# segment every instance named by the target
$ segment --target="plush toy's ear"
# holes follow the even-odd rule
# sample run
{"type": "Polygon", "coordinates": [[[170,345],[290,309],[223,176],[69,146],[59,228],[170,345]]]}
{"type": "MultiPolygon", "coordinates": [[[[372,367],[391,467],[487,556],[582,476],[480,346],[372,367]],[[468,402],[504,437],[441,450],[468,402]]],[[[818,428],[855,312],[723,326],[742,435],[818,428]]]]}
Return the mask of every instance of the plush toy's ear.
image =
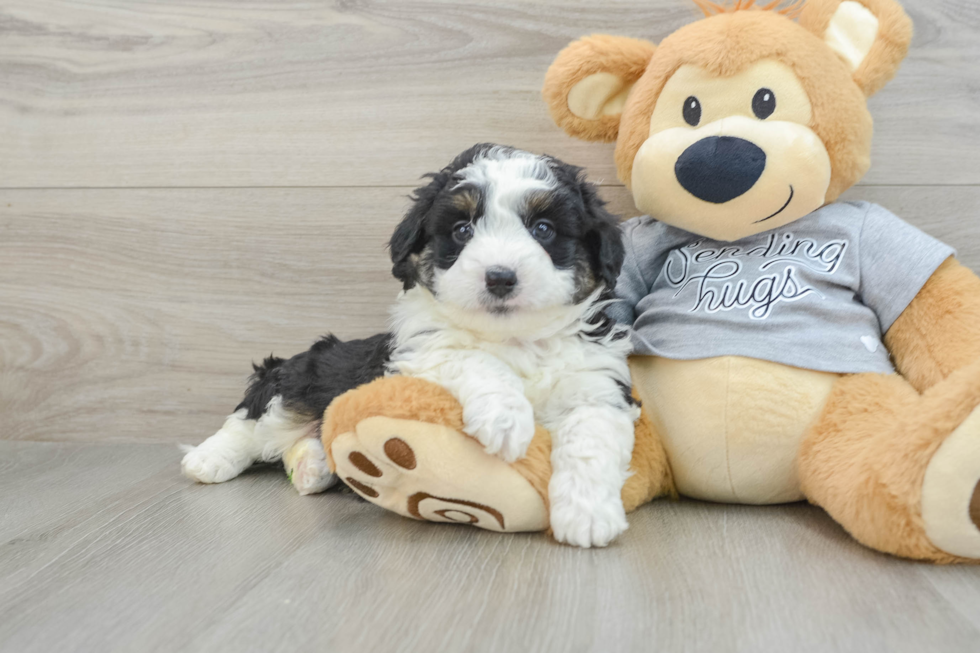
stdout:
{"type": "Polygon", "coordinates": [[[614,141],[618,133],[621,114],[631,88],[644,72],[655,50],[655,46],[649,42],[630,38],[605,35],[593,35],[574,42],[560,52],[546,74],[543,94],[555,123],[571,135],[585,140],[614,141]]]}
{"type": "Polygon", "coordinates": [[[913,29],[911,20],[900,5],[893,0],[808,0],[801,13],[799,21],[801,25],[824,40],[850,67],[855,81],[869,98],[892,79],[906,55],[912,38],[913,29]]]}

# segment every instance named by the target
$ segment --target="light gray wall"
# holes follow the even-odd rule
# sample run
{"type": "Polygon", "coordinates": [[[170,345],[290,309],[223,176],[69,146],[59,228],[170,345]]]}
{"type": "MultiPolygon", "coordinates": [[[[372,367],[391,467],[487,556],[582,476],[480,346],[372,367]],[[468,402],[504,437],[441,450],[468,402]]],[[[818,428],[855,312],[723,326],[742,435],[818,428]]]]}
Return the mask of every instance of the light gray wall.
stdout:
{"type": "MultiPolygon", "coordinates": [[[[270,353],[294,354],[327,330],[350,338],[381,330],[398,285],[390,277],[384,244],[418,178],[476,141],[495,141],[546,152],[587,167],[618,211],[633,213],[630,197],[616,182],[611,145],[574,142],[551,124],[539,93],[543,74],[556,52],[579,35],[604,31],[658,40],[699,15],[688,0],[577,1],[440,3],[405,0],[346,5],[232,0],[202,4],[97,0],[73,5],[42,0],[8,0],[0,24],[0,440],[197,441],[213,431],[239,398],[250,362],[270,353]]],[[[870,102],[877,122],[872,172],[847,197],[875,200],[958,247],[965,262],[980,270],[980,10],[975,0],[906,0],[918,30],[909,59],[895,81],[870,102]]]]}

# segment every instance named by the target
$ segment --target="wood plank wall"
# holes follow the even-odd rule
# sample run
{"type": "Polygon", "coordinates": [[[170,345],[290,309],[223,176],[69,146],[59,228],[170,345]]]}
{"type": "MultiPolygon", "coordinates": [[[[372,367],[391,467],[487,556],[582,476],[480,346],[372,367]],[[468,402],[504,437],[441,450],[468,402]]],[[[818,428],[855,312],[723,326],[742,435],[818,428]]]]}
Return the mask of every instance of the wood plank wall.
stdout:
{"type": "MultiPolygon", "coordinates": [[[[387,306],[397,290],[383,246],[418,178],[476,141],[495,141],[546,152],[585,166],[618,212],[633,215],[632,201],[615,179],[611,146],[572,141],[551,124],[539,93],[544,72],[556,52],[579,35],[606,32],[658,40],[699,15],[688,0],[418,2],[414,0],[335,2],[252,0],[6,0],[0,7],[0,439],[195,442],[212,432],[240,395],[250,362],[270,353],[293,354],[327,330],[350,338],[383,330],[387,306]]],[[[876,201],[958,248],[965,263],[980,270],[980,6],[975,0],[905,0],[917,30],[910,57],[895,81],[870,102],[876,123],[873,170],[846,198],[876,201]]]]}

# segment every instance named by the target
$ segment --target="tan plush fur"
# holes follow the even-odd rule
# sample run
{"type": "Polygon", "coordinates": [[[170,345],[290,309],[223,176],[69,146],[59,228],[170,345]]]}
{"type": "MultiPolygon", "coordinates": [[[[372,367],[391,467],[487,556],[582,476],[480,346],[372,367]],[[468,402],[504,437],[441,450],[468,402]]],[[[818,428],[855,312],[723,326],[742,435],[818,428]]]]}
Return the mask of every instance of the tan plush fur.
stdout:
{"type": "MultiPolygon", "coordinates": [[[[325,413],[320,435],[332,470],[335,466],[331,454],[331,444],[338,435],[353,431],[359,422],[370,417],[381,416],[399,419],[407,419],[446,426],[459,431],[463,428],[462,407],[450,393],[439,385],[412,377],[395,376],[376,380],[346,393],[332,402],[325,413]]],[[[548,505],[548,484],[551,474],[550,452],[551,441],[549,432],[539,425],[526,456],[512,465],[535,489],[548,505]]]]}
{"type": "Polygon", "coordinates": [[[967,561],[939,550],[930,543],[925,534],[921,514],[921,490],[924,473],[932,456],[946,437],[980,404],[980,361],[974,361],[920,395],[907,381],[898,376],[863,374],[844,377],[837,383],[820,419],[812,428],[804,441],[799,458],[799,470],[802,488],[810,501],[821,506],[860,542],[872,548],[899,556],[945,563],[967,561]]]}
{"type": "MultiPolygon", "coordinates": [[[[653,356],[634,356],[629,363],[633,384],[659,431],[658,441],[666,453],[675,487],[683,495],[711,501],[756,504],[769,504],[803,499],[795,467],[800,443],[810,425],[819,417],[839,375],[800,369],[763,360],[734,356],[715,357],[696,360],[675,360],[653,356]]],[[[641,441],[639,430],[635,440],[641,441]]]]}
{"type": "Polygon", "coordinates": [[[885,343],[895,360],[898,371],[921,393],[947,377],[966,362],[980,360],[980,278],[951,257],[939,268],[885,335],[885,343]]]}
{"type": "MultiPolygon", "coordinates": [[[[911,42],[913,31],[912,21],[898,4],[890,0],[861,0],[862,4],[868,8],[879,20],[879,36],[864,62],[853,74],[854,80],[868,98],[876,93],[892,79],[906,56],[911,42]]],[[[814,34],[820,36],[824,34],[834,14],[844,0],[811,0],[804,5],[799,21],[800,25],[814,34]]]]}
{"type": "Polygon", "coordinates": [[[694,64],[721,76],[731,76],[763,58],[772,58],[786,63],[796,71],[813,104],[812,128],[822,140],[831,158],[834,173],[825,200],[830,203],[862,177],[869,168],[872,121],[865,100],[893,77],[907,51],[912,35],[911,22],[900,6],[891,0],[867,0],[864,4],[880,19],[879,36],[862,65],[852,73],[845,62],[825,44],[822,37],[841,0],[809,0],[800,8],[798,2],[779,10],[777,2],[762,6],[740,0],[734,5],[700,2],[709,17],[681,28],[657,46],[643,41],[595,34],[570,45],[559,55],[547,73],[543,93],[556,123],[571,135],[588,140],[618,141],[615,158],[619,180],[630,187],[634,155],[649,136],[650,117],[665,83],[682,64],[694,64]],[[596,120],[586,120],[572,114],[567,105],[568,92],[584,77],[600,72],[613,73],[634,84],[621,117],[605,115],[596,120]],[[799,25],[790,17],[800,12],[799,25]]]}
{"type": "Polygon", "coordinates": [[[572,88],[583,79],[593,74],[603,72],[613,73],[630,85],[642,75],[654,52],[655,46],[649,42],[631,38],[602,35],[594,35],[579,40],[571,44],[560,53],[546,74],[543,93],[554,121],[571,135],[585,140],[612,141],[616,139],[619,128],[619,115],[606,115],[597,120],[585,120],[572,113],[568,106],[567,98],[572,88]]]}
{"type": "Polygon", "coordinates": [[[329,452],[331,442],[339,434],[353,431],[358,422],[369,417],[384,416],[399,419],[413,419],[447,426],[456,429],[461,429],[463,425],[462,408],[452,395],[442,387],[423,380],[410,377],[397,376],[389,378],[381,378],[344,394],[333,401],[325,412],[322,427],[322,440],[325,449],[329,452]]]}
{"type": "Polygon", "coordinates": [[[813,118],[810,126],[823,142],[830,156],[833,172],[825,201],[831,202],[863,176],[870,165],[872,122],[864,94],[851,79],[851,75],[843,61],[818,38],[783,15],[764,11],[740,11],[716,15],[684,27],[663,40],[643,77],[634,86],[623,113],[615,157],[619,179],[627,186],[631,185],[633,160],[640,147],[649,136],[650,117],[665,83],[683,64],[693,64],[721,76],[731,76],[760,60],[770,58],[784,62],[796,72],[812,103],[813,118]]]}
{"type": "Polygon", "coordinates": [[[739,11],[750,10],[773,11],[793,18],[797,17],[805,4],[805,0],[796,0],[790,4],[783,6],[785,0],[776,0],[764,5],[757,4],[756,0],[737,0],[732,4],[715,3],[710,0],[693,0],[696,5],[703,11],[706,17],[718,14],[739,11]]]}
{"type": "MultiPolygon", "coordinates": [[[[850,532],[868,546],[897,555],[940,562],[964,560],[937,548],[927,537],[928,524],[939,524],[933,511],[923,517],[923,482],[933,460],[956,460],[956,448],[947,456],[933,456],[948,442],[975,443],[976,419],[966,421],[980,405],[980,278],[950,258],[935,272],[883,339],[894,358],[899,375],[846,375],[836,380],[816,419],[806,431],[797,460],[800,486],[807,499],[822,506],[850,532]]],[[[694,0],[707,17],[676,31],[656,46],[645,71],[635,81],[621,113],[615,157],[619,179],[631,187],[636,154],[651,135],[651,117],[666,84],[682,66],[693,66],[711,76],[730,79],[763,59],[781,61],[796,74],[813,107],[809,128],[817,135],[829,154],[832,171],[825,202],[831,202],[860,179],[869,167],[872,124],[866,101],[893,77],[908,50],[912,35],[912,22],[895,0],[861,0],[845,6],[842,0],[807,0],[806,4],[774,1],[761,7],[753,0],[694,0]]],[[[567,57],[549,71],[546,93],[554,115],[582,72],[574,64],[591,55],[588,74],[603,71],[618,75],[624,66],[595,51],[611,41],[591,37],[592,49],[576,58],[567,57]]],[[[603,116],[602,128],[556,119],[559,126],[578,137],[608,139],[616,133],[611,116],[603,116]]],[[[931,496],[932,505],[963,506],[965,520],[969,497],[931,496]]],[[[973,485],[978,471],[969,458],[959,480],[973,485]]],[[[676,397],[671,401],[688,404],[694,411],[698,401],[676,397]]],[[[944,512],[958,520],[958,506],[944,512]]],[[[637,430],[637,443],[649,439],[637,430]]]]}
{"type": "MultiPolygon", "coordinates": [[[[926,534],[945,534],[943,518],[956,522],[968,536],[944,547],[970,556],[979,533],[971,532],[969,506],[980,471],[972,453],[980,434],[980,420],[973,418],[980,404],[980,279],[951,258],[940,266],[883,338],[900,374],[828,375],[819,399],[799,422],[794,446],[787,460],[794,462],[798,488],[813,503],[821,506],[859,541],[872,548],[900,556],[943,563],[971,561],[938,549],[926,534]],[[936,461],[965,462],[959,466],[931,465],[936,461]],[[956,496],[953,487],[969,489],[972,495],[956,496]],[[929,484],[935,477],[958,482],[929,484]]],[[[866,99],[892,78],[911,40],[911,23],[895,0],[864,0],[855,20],[853,5],[834,19],[842,0],[808,0],[807,4],[773,2],[761,7],[751,0],[726,4],[696,0],[708,17],[675,32],[657,46],[640,40],[594,35],[573,43],[560,54],[547,74],[544,94],[556,123],[574,136],[591,140],[617,139],[616,162],[620,178],[629,185],[634,157],[649,135],[651,115],[667,81],[683,65],[692,64],[716,76],[731,77],[762,59],[778,59],[797,75],[813,107],[810,128],[825,145],[833,168],[827,202],[855,183],[868,169],[872,127],[866,99]],[[604,76],[576,88],[590,95],[577,102],[578,116],[569,107],[569,93],[583,80],[600,73],[617,76],[623,84],[604,76]],[[849,17],[869,38],[848,40],[839,20],[849,17]],[[610,115],[618,104],[606,102],[633,83],[621,115],[610,115]],[[833,18],[835,44],[841,56],[823,38],[833,18]],[[862,44],[856,56],[840,43],[862,44]],[[876,19],[876,41],[869,39],[876,19]]],[[[623,489],[623,502],[628,512],[658,496],[677,494],[675,480],[685,487],[683,457],[667,453],[676,441],[690,450],[690,428],[670,428],[683,421],[665,419],[664,399],[675,414],[698,410],[697,390],[685,391],[658,367],[655,384],[638,372],[634,361],[634,381],[650,400],[636,426],[631,476],[623,489]]],[[[379,380],[339,397],[327,410],[322,428],[326,451],[338,434],[352,431],[361,419],[381,415],[449,427],[462,433],[462,408],[445,389],[417,379],[394,377],[379,380]]],[[[798,397],[771,403],[779,365],[754,361],[749,375],[727,374],[724,382],[736,385],[741,393],[728,392],[724,399],[738,404],[739,411],[724,410],[707,433],[728,435],[738,411],[747,415],[800,402],[798,397]]],[[[512,466],[547,502],[551,437],[540,427],[526,458],[512,466]]],[[[760,420],[747,419],[744,430],[759,442],[760,420]]],[[[800,390],[800,383],[787,367],[785,389],[800,390]]],[[[690,381],[693,388],[705,389],[707,374],[698,372],[690,381]]],[[[674,361],[681,371],[697,368],[697,361],[674,361]]],[[[779,426],[771,435],[782,437],[787,430],[779,426]]]]}
{"type": "MultiPolygon", "coordinates": [[[[622,498],[625,510],[631,512],[641,505],[661,496],[677,497],[667,456],[659,435],[647,411],[642,410],[640,419],[636,422],[635,433],[635,444],[630,468],[633,474],[627,481],[622,492],[622,498]]],[[[634,389],[634,398],[638,398],[634,389]]]]}

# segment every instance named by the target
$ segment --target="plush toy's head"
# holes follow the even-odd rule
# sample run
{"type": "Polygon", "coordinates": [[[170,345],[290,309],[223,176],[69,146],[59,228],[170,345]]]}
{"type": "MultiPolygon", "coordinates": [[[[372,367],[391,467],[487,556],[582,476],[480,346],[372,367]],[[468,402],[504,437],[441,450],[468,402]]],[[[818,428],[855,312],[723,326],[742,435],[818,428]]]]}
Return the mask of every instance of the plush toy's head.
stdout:
{"type": "Polygon", "coordinates": [[[872,124],[866,100],[891,79],[906,54],[912,33],[911,21],[894,0],[809,0],[779,9],[780,0],[761,8],[752,0],[739,0],[728,8],[703,0],[695,0],[707,16],[665,38],[659,46],[631,38],[597,35],[577,40],[560,53],[548,72],[543,93],[556,123],[571,135],[588,140],[617,141],[616,161],[619,177],[631,190],[638,209],[665,223],[717,240],[735,240],[789,223],[834,200],[862,177],[869,167],[872,124]]]}

